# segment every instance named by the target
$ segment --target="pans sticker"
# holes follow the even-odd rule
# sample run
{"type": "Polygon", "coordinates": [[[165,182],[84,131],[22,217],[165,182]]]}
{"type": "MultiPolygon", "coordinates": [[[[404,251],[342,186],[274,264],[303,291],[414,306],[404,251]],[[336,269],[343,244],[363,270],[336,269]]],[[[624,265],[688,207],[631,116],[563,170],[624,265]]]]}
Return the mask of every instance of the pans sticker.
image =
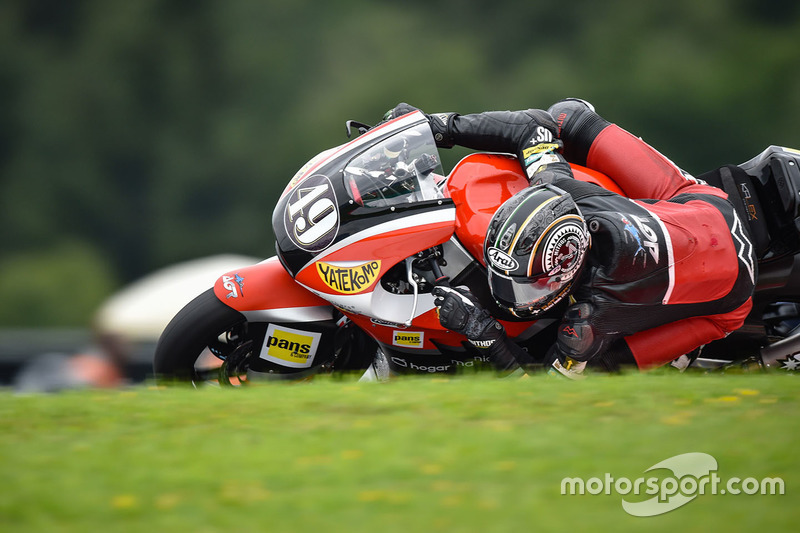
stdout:
{"type": "Polygon", "coordinates": [[[394,331],[392,344],[395,346],[410,348],[423,348],[424,338],[424,332],[394,331]]]}
{"type": "Polygon", "coordinates": [[[297,247],[303,250],[311,252],[318,252],[328,247],[334,240],[338,232],[340,223],[336,197],[330,180],[322,175],[316,175],[308,178],[293,190],[287,202],[284,218],[284,222],[286,233],[297,247]]]}
{"type": "Polygon", "coordinates": [[[312,366],[321,338],[321,333],[300,330],[269,324],[262,349],[259,358],[284,366],[295,368],[308,368],[312,366]]]}
{"type": "Polygon", "coordinates": [[[381,269],[381,260],[377,260],[349,266],[340,266],[320,261],[316,263],[317,272],[326,286],[339,293],[348,294],[354,294],[362,292],[371,286],[379,276],[381,269]]]}

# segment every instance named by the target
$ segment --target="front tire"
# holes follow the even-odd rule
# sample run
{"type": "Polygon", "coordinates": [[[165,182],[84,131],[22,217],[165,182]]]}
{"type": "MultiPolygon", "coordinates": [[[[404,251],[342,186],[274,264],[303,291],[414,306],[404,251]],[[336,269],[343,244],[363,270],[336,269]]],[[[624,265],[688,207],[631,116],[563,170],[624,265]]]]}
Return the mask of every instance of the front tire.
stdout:
{"type": "Polygon", "coordinates": [[[218,370],[221,360],[213,356],[210,352],[219,353],[220,347],[226,346],[229,351],[234,349],[241,336],[235,333],[246,328],[246,319],[241,313],[227,306],[217,298],[212,288],[202,293],[189,303],[172,319],[163,332],[157,344],[154,357],[154,370],[156,378],[159,382],[189,381],[196,384],[202,382],[215,380],[219,374],[218,370]]]}

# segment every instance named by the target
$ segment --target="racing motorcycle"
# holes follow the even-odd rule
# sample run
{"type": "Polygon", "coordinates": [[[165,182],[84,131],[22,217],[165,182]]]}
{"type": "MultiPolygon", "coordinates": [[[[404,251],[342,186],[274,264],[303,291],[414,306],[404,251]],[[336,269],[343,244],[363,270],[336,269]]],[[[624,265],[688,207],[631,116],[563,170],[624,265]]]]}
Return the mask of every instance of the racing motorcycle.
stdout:
{"type": "MultiPolygon", "coordinates": [[[[496,305],[489,292],[482,245],[488,224],[499,204],[530,185],[517,159],[507,154],[471,153],[445,175],[427,118],[418,111],[372,127],[348,120],[348,138],[357,129],[355,139],[316,155],[293,176],[278,201],[272,217],[277,255],[222,275],[214,285],[184,307],[165,328],[155,350],[154,371],[160,379],[237,385],[259,378],[304,379],[319,373],[359,371],[365,379],[386,379],[388,375],[408,373],[455,373],[484,367],[488,364],[464,337],[441,327],[431,291],[442,279],[453,286],[466,286],[503,325],[510,337],[539,361],[553,342],[563,308],[558,306],[534,320],[520,320],[496,305]]],[[[699,177],[726,190],[750,225],[761,261],[753,309],[745,325],[727,338],[707,345],[690,357],[691,366],[712,368],[747,364],[790,371],[800,367],[800,249],[800,151],[773,146],[746,163],[719,168],[699,177]]],[[[575,178],[624,194],[623,190],[606,175],[572,164],[575,178]]]]}

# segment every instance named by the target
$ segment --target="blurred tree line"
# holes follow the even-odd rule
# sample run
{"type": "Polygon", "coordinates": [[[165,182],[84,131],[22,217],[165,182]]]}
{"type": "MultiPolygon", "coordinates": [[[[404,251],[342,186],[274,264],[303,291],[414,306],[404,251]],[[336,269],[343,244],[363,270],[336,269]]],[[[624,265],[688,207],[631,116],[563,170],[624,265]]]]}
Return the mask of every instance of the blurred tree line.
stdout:
{"type": "MultiPolygon", "coordinates": [[[[97,305],[115,289],[152,270],[179,261],[224,251],[267,257],[275,252],[270,224],[275,199],[296,169],[317,152],[345,141],[343,123],[349,117],[373,123],[392,105],[404,100],[431,112],[544,107],[567,95],[591,100],[601,114],[643,137],[690,172],[699,173],[719,164],[744,162],[770,144],[800,147],[800,3],[789,0],[679,0],[664,2],[625,0],[556,2],[501,0],[409,0],[402,2],[276,0],[2,0],[0,10],[0,325],[85,325],[97,305]]],[[[461,154],[457,149],[445,159],[452,164],[461,154]]]]}

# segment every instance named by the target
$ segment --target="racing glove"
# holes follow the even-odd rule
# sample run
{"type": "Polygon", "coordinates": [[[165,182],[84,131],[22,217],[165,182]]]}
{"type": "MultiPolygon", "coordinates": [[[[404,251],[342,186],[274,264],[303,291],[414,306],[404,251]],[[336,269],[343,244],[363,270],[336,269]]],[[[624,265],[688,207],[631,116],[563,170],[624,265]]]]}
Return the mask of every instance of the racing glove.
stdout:
{"type": "MultiPolygon", "coordinates": [[[[430,115],[423,112],[423,114],[428,120],[437,146],[441,148],[451,148],[456,144],[450,133],[452,122],[459,114],[453,113],[439,113],[430,115]]],[[[383,120],[385,121],[393,119],[415,111],[420,111],[419,109],[406,103],[400,103],[384,115],[383,120]]]]}
{"type": "Polygon", "coordinates": [[[472,344],[480,348],[488,348],[496,341],[504,335],[504,330],[501,324],[484,309],[480,305],[474,295],[465,288],[454,288],[442,286],[438,286],[433,289],[434,303],[439,309],[439,319],[442,326],[452,331],[465,335],[472,344]]]}
{"type": "Polygon", "coordinates": [[[454,288],[442,286],[438,286],[433,289],[434,303],[439,309],[439,319],[442,326],[457,333],[463,334],[474,347],[487,356],[501,376],[508,376],[525,375],[520,366],[520,362],[526,363],[527,354],[509,340],[502,325],[484,309],[480,305],[477,299],[465,287],[454,288]]]}

